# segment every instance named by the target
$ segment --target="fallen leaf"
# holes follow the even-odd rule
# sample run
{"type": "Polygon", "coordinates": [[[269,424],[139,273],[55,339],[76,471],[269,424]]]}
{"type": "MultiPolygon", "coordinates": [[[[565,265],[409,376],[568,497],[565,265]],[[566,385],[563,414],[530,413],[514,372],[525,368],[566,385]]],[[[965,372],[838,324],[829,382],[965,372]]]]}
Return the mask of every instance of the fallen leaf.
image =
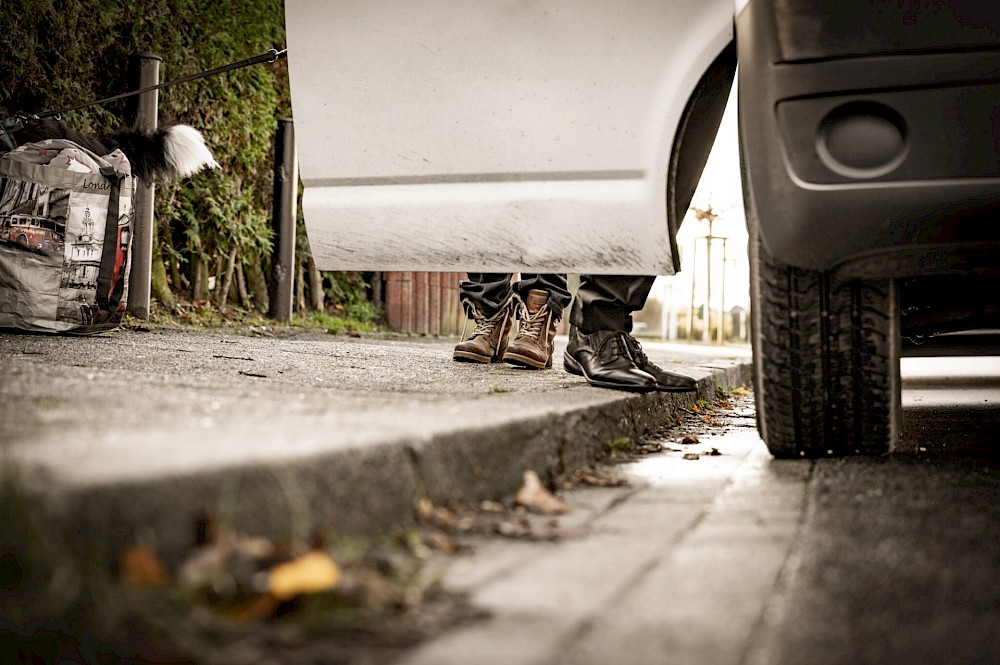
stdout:
{"type": "Polygon", "coordinates": [[[695,444],[700,443],[699,439],[695,436],[691,435],[685,435],[684,437],[678,440],[678,443],[687,445],[690,444],[695,444]]]}
{"type": "Polygon", "coordinates": [[[203,547],[196,550],[185,559],[178,572],[178,580],[181,587],[190,592],[196,592],[206,589],[212,589],[216,594],[220,586],[231,586],[223,583],[231,581],[231,575],[228,574],[227,567],[231,552],[230,548],[223,546],[213,545],[203,547]]]}
{"type": "Polygon", "coordinates": [[[531,534],[530,524],[526,529],[524,526],[514,522],[505,520],[497,523],[493,526],[494,532],[500,535],[511,537],[522,537],[531,534]]]}
{"type": "Polygon", "coordinates": [[[647,443],[641,443],[637,445],[637,452],[644,454],[651,454],[661,452],[665,447],[659,442],[649,442],[647,443]]]}
{"type": "Polygon", "coordinates": [[[600,487],[617,487],[625,485],[626,481],[617,476],[607,476],[596,474],[582,474],[577,478],[581,484],[600,487]]]}
{"type": "Polygon", "coordinates": [[[731,391],[734,395],[744,396],[748,396],[751,394],[749,390],[741,386],[736,388],[731,391]]]}
{"type": "Polygon", "coordinates": [[[718,456],[722,454],[718,449],[713,447],[709,453],[706,453],[710,456],[718,456]]]}
{"type": "Polygon", "coordinates": [[[237,622],[245,623],[263,621],[273,616],[279,605],[279,600],[271,594],[267,593],[252,598],[247,603],[233,611],[230,618],[237,622]]]}
{"type": "Polygon", "coordinates": [[[697,405],[693,405],[691,408],[691,411],[695,413],[700,413],[700,410],[698,406],[697,405]]]}
{"type": "Polygon", "coordinates": [[[686,453],[683,457],[684,460],[696,460],[700,459],[700,455],[696,453],[686,453]]]}
{"type": "Polygon", "coordinates": [[[458,548],[450,538],[444,532],[436,531],[430,531],[424,534],[424,539],[426,543],[435,549],[446,554],[453,554],[457,552],[458,548]]]}
{"type": "Polygon", "coordinates": [[[120,570],[125,583],[135,587],[153,587],[165,585],[168,581],[168,574],[156,554],[148,548],[138,545],[133,545],[124,550],[120,559],[120,570]]]}
{"type": "Polygon", "coordinates": [[[536,472],[529,470],[524,472],[524,481],[515,499],[515,504],[543,514],[562,514],[570,511],[570,506],[547,490],[542,484],[536,472]]]}
{"type": "Polygon", "coordinates": [[[711,419],[709,415],[705,415],[704,417],[703,415],[703,421],[706,423],[710,423],[711,421],[711,419]]]}
{"type": "Polygon", "coordinates": [[[483,500],[480,505],[480,509],[486,512],[497,513],[503,513],[506,509],[503,504],[495,501],[483,500]]]}
{"type": "Polygon", "coordinates": [[[300,595],[316,593],[334,588],[342,575],[340,569],[328,555],[320,551],[312,551],[292,561],[275,566],[270,572],[267,591],[280,600],[287,600],[300,595]]]}

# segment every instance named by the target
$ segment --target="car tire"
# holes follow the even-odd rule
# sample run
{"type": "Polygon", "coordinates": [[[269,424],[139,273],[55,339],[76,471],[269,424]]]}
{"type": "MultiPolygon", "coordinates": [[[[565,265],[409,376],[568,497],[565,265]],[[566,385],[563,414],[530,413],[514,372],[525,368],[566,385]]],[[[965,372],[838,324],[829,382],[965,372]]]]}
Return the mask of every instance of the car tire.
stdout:
{"type": "Polygon", "coordinates": [[[783,265],[769,256],[755,223],[750,227],[752,335],[758,428],[771,453],[779,458],[834,456],[857,454],[883,454],[892,449],[899,434],[901,415],[899,372],[900,343],[899,318],[895,281],[890,279],[843,280],[835,274],[783,265]]]}

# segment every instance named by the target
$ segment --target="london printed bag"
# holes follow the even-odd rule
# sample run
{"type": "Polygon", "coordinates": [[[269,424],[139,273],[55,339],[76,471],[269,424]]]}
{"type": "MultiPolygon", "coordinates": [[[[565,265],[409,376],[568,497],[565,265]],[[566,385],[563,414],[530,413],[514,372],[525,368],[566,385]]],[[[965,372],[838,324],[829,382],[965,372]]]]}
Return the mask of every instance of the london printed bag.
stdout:
{"type": "Polygon", "coordinates": [[[0,327],[34,331],[90,333],[117,327],[126,307],[132,228],[134,183],[129,162],[118,149],[103,158],[70,141],[58,139],[26,144],[0,157],[0,327]]]}

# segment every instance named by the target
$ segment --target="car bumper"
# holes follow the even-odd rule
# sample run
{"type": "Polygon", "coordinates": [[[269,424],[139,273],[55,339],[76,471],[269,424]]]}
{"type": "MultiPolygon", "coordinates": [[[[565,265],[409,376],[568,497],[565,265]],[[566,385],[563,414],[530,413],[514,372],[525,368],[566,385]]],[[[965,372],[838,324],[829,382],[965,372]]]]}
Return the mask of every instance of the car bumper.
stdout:
{"type": "MultiPolygon", "coordinates": [[[[770,2],[752,1],[738,19],[740,128],[751,223],[756,224],[769,251],[778,260],[793,266],[826,270],[867,257],[866,271],[873,272],[871,256],[883,256],[887,276],[896,271],[892,257],[922,248],[928,253],[967,242],[984,245],[1000,239],[1000,49],[981,40],[982,29],[969,44],[930,43],[934,33],[926,16],[917,40],[903,31],[903,16],[880,23],[860,13],[867,3],[820,3],[833,16],[819,21],[814,14],[784,14],[794,2],[783,3],[777,10],[770,2]],[[867,47],[863,39],[848,41],[818,36],[808,49],[787,36],[820,24],[841,26],[848,17],[859,25],[878,25],[886,42],[896,46],[867,47]],[[856,12],[854,17],[837,16],[837,12],[856,12]]],[[[955,39],[945,26],[937,33],[955,39]]]]}

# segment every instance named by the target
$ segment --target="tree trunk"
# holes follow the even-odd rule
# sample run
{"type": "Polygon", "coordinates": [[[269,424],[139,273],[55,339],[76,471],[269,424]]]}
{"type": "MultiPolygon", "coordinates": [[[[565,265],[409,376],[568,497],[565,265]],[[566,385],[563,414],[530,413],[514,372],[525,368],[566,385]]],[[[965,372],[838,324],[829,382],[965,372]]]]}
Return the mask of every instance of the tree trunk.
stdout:
{"type": "Polygon", "coordinates": [[[162,256],[157,245],[154,249],[151,266],[151,290],[153,297],[167,309],[171,309],[174,307],[176,300],[168,282],[167,277],[166,270],[162,256]]]}
{"type": "Polygon", "coordinates": [[[371,272],[370,285],[372,296],[372,304],[377,312],[381,312],[383,309],[383,273],[379,271],[371,272]]]}
{"type": "Polygon", "coordinates": [[[235,267],[237,252],[237,248],[235,245],[231,247],[225,272],[219,289],[217,293],[217,304],[220,309],[225,309],[235,267]]]}
{"type": "Polygon", "coordinates": [[[268,284],[257,257],[253,257],[245,266],[246,275],[249,289],[253,299],[254,308],[261,313],[265,313],[269,311],[269,305],[268,284]]]}
{"type": "Polygon", "coordinates": [[[324,312],[324,306],[325,294],[323,288],[323,277],[316,265],[312,257],[308,255],[307,259],[309,274],[309,280],[311,307],[314,311],[324,312]]]}
{"type": "Polygon", "coordinates": [[[305,290],[305,273],[304,262],[300,260],[296,262],[295,287],[295,311],[302,312],[306,311],[305,290]]]}
{"type": "Polygon", "coordinates": [[[242,261],[237,261],[236,266],[236,285],[241,306],[247,309],[251,308],[251,302],[247,288],[242,261]]]}
{"type": "Polygon", "coordinates": [[[192,298],[194,302],[209,300],[208,277],[208,271],[206,263],[200,256],[192,256],[191,262],[192,270],[192,298]]]}

